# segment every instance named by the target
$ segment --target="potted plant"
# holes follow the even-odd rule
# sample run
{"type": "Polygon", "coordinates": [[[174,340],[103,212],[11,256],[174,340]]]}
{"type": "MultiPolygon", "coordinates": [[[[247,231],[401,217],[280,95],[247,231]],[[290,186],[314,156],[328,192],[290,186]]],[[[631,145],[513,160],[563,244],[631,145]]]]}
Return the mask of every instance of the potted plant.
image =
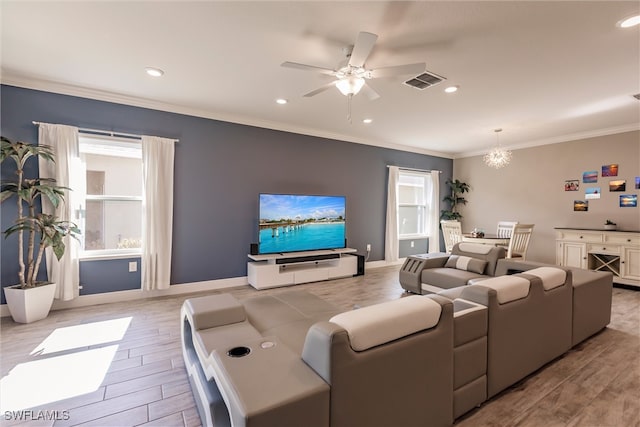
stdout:
{"type": "Polygon", "coordinates": [[[64,237],[69,236],[76,238],[80,231],[74,223],[60,220],[56,216],[37,212],[36,207],[39,201],[48,200],[56,209],[64,200],[64,192],[67,188],[56,185],[55,179],[30,178],[25,175],[25,165],[29,159],[42,158],[52,162],[56,161],[52,150],[49,146],[35,145],[22,142],[13,142],[1,136],[0,164],[11,159],[15,165],[15,178],[1,183],[0,202],[15,198],[17,205],[17,215],[13,225],[4,231],[5,237],[16,233],[18,244],[18,284],[4,288],[7,304],[14,320],[20,323],[29,323],[46,317],[52,304],[57,284],[38,281],[37,277],[46,247],[51,247],[58,260],[64,255],[65,250],[64,237]],[[25,255],[25,233],[27,246],[25,255]]]}
{"type": "Polygon", "coordinates": [[[458,210],[459,205],[466,205],[467,201],[463,196],[464,193],[470,191],[470,187],[468,184],[457,179],[453,180],[449,179],[446,182],[450,190],[450,194],[444,197],[443,201],[449,204],[449,210],[441,210],[440,220],[456,220],[458,221],[463,217],[458,210]]]}
{"type": "Polygon", "coordinates": [[[604,229],[607,230],[616,230],[617,226],[617,224],[612,221],[608,219],[605,222],[604,229]]]}

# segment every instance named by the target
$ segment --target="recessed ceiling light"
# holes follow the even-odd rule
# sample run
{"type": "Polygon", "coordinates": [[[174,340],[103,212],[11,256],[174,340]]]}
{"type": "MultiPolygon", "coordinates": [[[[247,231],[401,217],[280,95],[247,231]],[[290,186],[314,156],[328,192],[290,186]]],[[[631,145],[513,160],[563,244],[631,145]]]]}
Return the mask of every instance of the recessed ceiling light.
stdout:
{"type": "Polygon", "coordinates": [[[455,85],[457,86],[450,86],[444,89],[445,92],[448,93],[452,93],[456,92],[459,88],[459,86],[455,85]]]}
{"type": "Polygon", "coordinates": [[[368,124],[372,123],[373,120],[369,118],[365,118],[367,119],[363,119],[363,123],[368,124]]]}
{"type": "Polygon", "coordinates": [[[618,26],[622,28],[627,28],[640,24],[640,15],[635,15],[626,18],[618,22],[617,25],[618,26]]]}
{"type": "Polygon", "coordinates": [[[279,99],[277,99],[276,102],[278,104],[283,105],[288,103],[288,100],[281,98],[279,99]]]}
{"type": "Polygon", "coordinates": [[[163,75],[164,73],[164,71],[160,69],[151,67],[148,67],[144,69],[148,75],[155,77],[159,77],[163,75]]]}

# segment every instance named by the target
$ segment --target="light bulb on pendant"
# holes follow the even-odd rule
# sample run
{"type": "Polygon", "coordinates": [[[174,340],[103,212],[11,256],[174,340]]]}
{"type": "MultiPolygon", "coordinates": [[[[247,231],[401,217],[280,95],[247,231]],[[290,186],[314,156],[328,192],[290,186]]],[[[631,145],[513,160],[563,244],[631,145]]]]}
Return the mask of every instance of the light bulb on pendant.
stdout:
{"type": "Polygon", "coordinates": [[[503,129],[495,129],[494,131],[496,134],[496,146],[488,153],[483,158],[485,163],[489,166],[494,168],[499,169],[509,164],[511,160],[512,156],[511,151],[505,149],[500,146],[499,139],[499,134],[503,129]]]}

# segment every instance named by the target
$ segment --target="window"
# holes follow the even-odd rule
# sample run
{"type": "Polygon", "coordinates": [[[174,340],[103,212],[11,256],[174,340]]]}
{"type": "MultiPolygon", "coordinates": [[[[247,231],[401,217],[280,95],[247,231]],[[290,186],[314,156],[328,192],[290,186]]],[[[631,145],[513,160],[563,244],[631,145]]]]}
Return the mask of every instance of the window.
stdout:
{"type": "Polygon", "coordinates": [[[84,136],[79,137],[80,166],[79,187],[84,197],[79,216],[79,225],[82,230],[82,256],[96,256],[130,254],[137,254],[141,252],[142,225],[142,160],[141,142],[137,140],[97,136],[84,136]]]}
{"type": "Polygon", "coordinates": [[[405,171],[399,171],[398,186],[398,237],[401,239],[405,238],[428,237],[427,222],[427,217],[429,210],[427,193],[431,179],[429,175],[421,172],[405,171]]]}

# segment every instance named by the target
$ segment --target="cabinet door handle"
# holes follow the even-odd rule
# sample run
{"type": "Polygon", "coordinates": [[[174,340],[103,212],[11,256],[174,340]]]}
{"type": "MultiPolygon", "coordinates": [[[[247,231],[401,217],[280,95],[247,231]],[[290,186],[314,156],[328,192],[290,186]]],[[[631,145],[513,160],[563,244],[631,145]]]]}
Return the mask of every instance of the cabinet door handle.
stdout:
{"type": "Polygon", "coordinates": [[[606,247],[603,247],[603,250],[606,251],[606,247]]]}
{"type": "Polygon", "coordinates": [[[621,261],[622,264],[626,263],[624,262],[626,261],[621,261]]]}
{"type": "Polygon", "coordinates": [[[627,242],[631,242],[631,239],[627,239],[627,242]]]}
{"type": "Polygon", "coordinates": [[[580,238],[581,239],[584,237],[581,235],[580,238]]]}

